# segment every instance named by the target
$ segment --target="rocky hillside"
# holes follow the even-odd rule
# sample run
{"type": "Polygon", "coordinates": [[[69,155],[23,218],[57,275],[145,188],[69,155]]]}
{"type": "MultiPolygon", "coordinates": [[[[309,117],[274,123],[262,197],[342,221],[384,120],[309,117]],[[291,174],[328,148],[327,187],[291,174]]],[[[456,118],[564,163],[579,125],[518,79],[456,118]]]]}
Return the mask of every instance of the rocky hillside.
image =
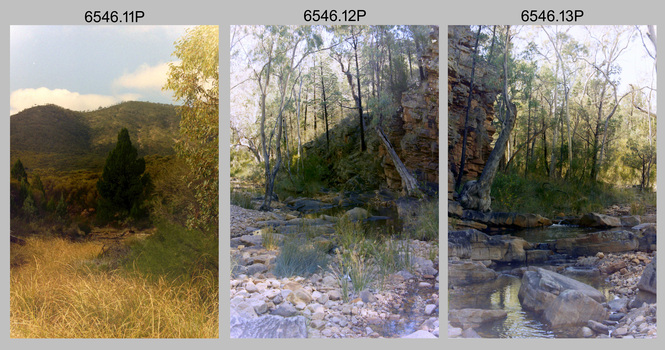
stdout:
{"type": "MultiPolygon", "coordinates": [[[[464,131],[465,117],[468,101],[475,40],[475,35],[468,26],[450,26],[448,32],[448,152],[449,156],[448,165],[448,187],[449,199],[452,199],[452,193],[454,185],[454,178],[457,174],[462,153],[462,143],[464,131]]],[[[478,178],[491,151],[491,143],[496,130],[492,123],[494,116],[494,104],[496,96],[500,91],[498,71],[482,58],[476,61],[473,91],[469,115],[466,156],[467,160],[464,171],[464,179],[478,178]]]]}

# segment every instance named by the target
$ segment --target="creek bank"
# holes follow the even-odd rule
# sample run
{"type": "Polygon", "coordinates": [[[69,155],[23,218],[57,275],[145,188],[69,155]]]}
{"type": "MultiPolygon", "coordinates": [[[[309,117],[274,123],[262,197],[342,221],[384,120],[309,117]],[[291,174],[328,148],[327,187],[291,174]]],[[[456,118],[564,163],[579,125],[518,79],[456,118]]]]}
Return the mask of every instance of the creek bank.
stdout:
{"type": "MultiPolygon", "coordinates": [[[[343,296],[343,290],[334,274],[324,269],[310,276],[277,277],[271,272],[280,251],[268,249],[263,245],[263,232],[270,231],[276,240],[296,234],[307,224],[310,232],[314,227],[318,235],[314,239],[320,244],[332,244],[336,217],[325,215],[310,219],[286,204],[277,203],[274,212],[263,212],[231,206],[231,235],[232,279],[230,285],[231,315],[231,337],[271,338],[286,337],[330,338],[363,338],[396,337],[425,338],[438,337],[438,260],[432,261],[428,258],[435,247],[431,242],[412,240],[408,241],[411,251],[413,269],[400,271],[387,277],[382,288],[364,290],[356,294],[349,295],[347,301],[343,296]]],[[[373,218],[363,208],[355,208],[343,214],[358,220],[367,220],[373,218]]]]}

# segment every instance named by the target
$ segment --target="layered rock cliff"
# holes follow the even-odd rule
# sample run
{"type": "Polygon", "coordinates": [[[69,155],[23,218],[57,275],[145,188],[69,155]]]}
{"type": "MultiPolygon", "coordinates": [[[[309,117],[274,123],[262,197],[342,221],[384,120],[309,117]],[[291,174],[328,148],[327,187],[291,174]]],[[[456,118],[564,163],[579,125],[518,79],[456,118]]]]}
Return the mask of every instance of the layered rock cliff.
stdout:
{"type": "MultiPolygon", "coordinates": [[[[462,152],[465,118],[468,102],[476,33],[467,26],[448,26],[448,198],[452,199],[454,180],[459,171],[462,152]]],[[[466,154],[466,160],[463,177],[464,181],[479,177],[492,149],[491,145],[496,128],[491,124],[494,117],[494,106],[496,96],[500,91],[498,70],[479,57],[476,62],[474,77],[474,84],[469,113],[466,154]]]]}
{"type": "MultiPolygon", "coordinates": [[[[385,121],[384,130],[398,155],[406,167],[415,177],[419,182],[427,184],[431,188],[438,189],[439,177],[439,59],[439,27],[433,26],[430,35],[431,42],[422,58],[426,79],[421,81],[419,85],[410,89],[402,94],[401,112],[385,121]]],[[[379,150],[379,155],[382,159],[382,165],[388,187],[395,190],[401,189],[401,179],[392,161],[382,145],[379,150]]]]}

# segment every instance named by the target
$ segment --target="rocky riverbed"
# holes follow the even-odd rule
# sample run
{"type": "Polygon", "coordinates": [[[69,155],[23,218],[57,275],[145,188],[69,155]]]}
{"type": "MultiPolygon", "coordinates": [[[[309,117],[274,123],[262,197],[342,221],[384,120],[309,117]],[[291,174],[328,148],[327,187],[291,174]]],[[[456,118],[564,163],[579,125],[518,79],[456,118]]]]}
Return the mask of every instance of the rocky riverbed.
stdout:
{"type": "MultiPolygon", "coordinates": [[[[587,338],[657,338],[657,311],[655,283],[656,252],[636,252],[606,253],[600,252],[593,256],[580,256],[573,264],[558,266],[545,266],[546,269],[559,274],[584,279],[591,276],[601,277],[604,281],[606,298],[601,304],[600,313],[596,320],[588,320],[585,324],[567,327],[564,332],[553,332],[556,336],[587,338]]],[[[448,328],[448,337],[480,337],[474,329],[483,323],[506,319],[506,313],[502,310],[463,309],[461,310],[450,310],[448,328]]],[[[457,259],[454,265],[465,266],[464,270],[473,272],[474,279],[467,279],[470,283],[456,291],[448,289],[450,293],[458,293],[463,290],[480,288],[481,284],[475,284],[481,279],[493,279],[500,274],[491,269],[483,268],[483,264],[479,262],[474,263],[457,259]]],[[[521,278],[524,285],[524,273],[534,268],[519,267],[502,273],[521,278]]],[[[554,283],[548,282],[549,288],[559,289],[554,283]]],[[[523,308],[527,307],[524,300],[520,299],[523,308]]]]}
{"type": "Polygon", "coordinates": [[[388,275],[380,286],[375,286],[356,293],[350,292],[345,299],[343,288],[335,275],[325,267],[312,275],[278,278],[271,272],[279,252],[278,248],[264,246],[262,230],[269,229],[277,240],[292,233],[293,229],[303,224],[315,226],[328,233],[334,225],[334,219],[322,217],[311,219],[305,219],[284,205],[269,213],[242,208],[231,205],[231,240],[232,278],[230,282],[231,336],[237,338],[305,337],[310,338],[435,338],[439,336],[438,297],[439,280],[438,271],[438,247],[428,242],[413,240],[407,241],[411,251],[412,268],[388,275]]]}

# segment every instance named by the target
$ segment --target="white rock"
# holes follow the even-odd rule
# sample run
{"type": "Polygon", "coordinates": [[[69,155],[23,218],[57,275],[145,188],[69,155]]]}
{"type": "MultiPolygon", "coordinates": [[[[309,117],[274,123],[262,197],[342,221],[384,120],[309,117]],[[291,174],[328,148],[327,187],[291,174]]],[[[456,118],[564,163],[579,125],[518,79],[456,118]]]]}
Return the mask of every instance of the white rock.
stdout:
{"type": "Polygon", "coordinates": [[[252,282],[247,282],[245,285],[245,290],[250,293],[254,293],[258,292],[258,289],[256,285],[252,282]]]}
{"type": "Polygon", "coordinates": [[[423,330],[419,330],[417,331],[412,333],[408,335],[403,336],[400,338],[438,338],[429,332],[423,330]]]}

